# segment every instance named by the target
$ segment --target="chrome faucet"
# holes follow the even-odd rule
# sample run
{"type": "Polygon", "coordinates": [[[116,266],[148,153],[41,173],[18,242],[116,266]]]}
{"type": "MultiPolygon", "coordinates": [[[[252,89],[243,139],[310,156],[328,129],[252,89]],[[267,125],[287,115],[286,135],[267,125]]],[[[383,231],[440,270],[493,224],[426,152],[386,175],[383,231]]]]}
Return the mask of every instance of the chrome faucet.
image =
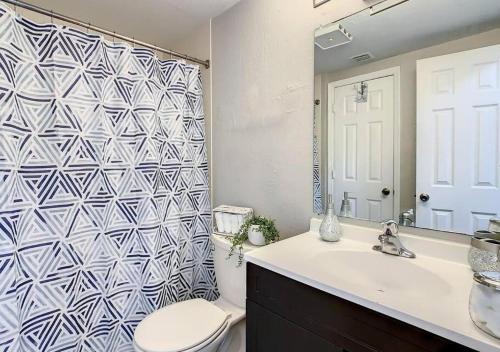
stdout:
{"type": "Polygon", "coordinates": [[[381,244],[373,246],[373,250],[379,251],[384,253],[403,257],[408,258],[416,258],[415,253],[405,248],[402,243],[398,235],[399,229],[398,223],[392,220],[389,220],[382,223],[383,227],[383,232],[378,238],[381,244]]]}

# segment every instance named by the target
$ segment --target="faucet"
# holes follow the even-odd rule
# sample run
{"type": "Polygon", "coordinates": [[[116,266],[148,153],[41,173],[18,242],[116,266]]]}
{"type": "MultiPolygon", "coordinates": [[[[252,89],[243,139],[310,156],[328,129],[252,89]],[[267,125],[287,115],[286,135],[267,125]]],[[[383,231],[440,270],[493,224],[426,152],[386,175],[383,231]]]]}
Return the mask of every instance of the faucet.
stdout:
{"type": "Polygon", "coordinates": [[[408,226],[414,226],[415,224],[415,216],[414,209],[408,209],[404,211],[399,215],[399,225],[408,226]]]}
{"type": "Polygon", "coordinates": [[[416,258],[415,253],[405,248],[402,243],[398,235],[399,229],[398,223],[392,220],[389,220],[382,223],[383,228],[383,232],[378,238],[381,244],[373,246],[373,250],[388,254],[399,256],[407,258],[416,258]]]}

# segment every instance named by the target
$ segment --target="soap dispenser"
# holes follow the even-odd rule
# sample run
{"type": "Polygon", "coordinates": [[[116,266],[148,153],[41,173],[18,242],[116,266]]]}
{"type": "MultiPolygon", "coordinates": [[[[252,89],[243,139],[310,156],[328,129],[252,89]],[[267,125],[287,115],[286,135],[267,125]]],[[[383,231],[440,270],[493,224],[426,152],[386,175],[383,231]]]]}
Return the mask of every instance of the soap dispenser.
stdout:
{"type": "Polygon", "coordinates": [[[342,217],[352,217],[352,211],[351,202],[348,197],[348,192],[344,192],[344,195],[341,206],[340,213],[339,215],[342,217]]]}
{"type": "Polygon", "coordinates": [[[342,236],[342,230],[341,225],[335,213],[334,207],[331,194],[329,196],[328,207],[324,218],[321,224],[319,232],[322,240],[330,242],[334,242],[339,241],[342,236]]]}

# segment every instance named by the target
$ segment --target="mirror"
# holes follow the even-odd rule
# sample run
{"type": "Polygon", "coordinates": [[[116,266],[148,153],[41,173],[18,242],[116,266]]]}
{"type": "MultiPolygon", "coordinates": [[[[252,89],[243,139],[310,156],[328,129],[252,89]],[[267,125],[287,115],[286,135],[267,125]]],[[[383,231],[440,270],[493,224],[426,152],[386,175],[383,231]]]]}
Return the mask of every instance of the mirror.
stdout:
{"type": "Polygon", "coordinates": [[[339,215],[375,221],[394,219],[402,225],[468,234],[491,227],[492,219],[500,217],[500,0],[386,0],[351,16],[322,26],[315,31],[315,78],[313,156],[313,201],[315,213],[323,213],[330,194],[339,215]]]}

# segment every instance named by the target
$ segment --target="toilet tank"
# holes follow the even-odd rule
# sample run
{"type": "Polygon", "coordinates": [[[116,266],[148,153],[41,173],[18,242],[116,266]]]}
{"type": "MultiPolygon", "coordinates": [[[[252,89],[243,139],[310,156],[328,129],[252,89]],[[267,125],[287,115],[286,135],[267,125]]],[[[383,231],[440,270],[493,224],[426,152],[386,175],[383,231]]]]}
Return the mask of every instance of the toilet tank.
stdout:
{"type": "MultiPolygon", "coordinates": [[[[233,255],[228,260],[229,251],[231,247],[231,243],[229,239],[224,236],[212,234],[211,238],[214,245],[214,255],[215,271],[218,289],[222,298],[239,307],[245,309],[246,289],[246,264],[244,261],[242,265],[238,266],[239,251],[236,249],[233,255]]],[[[243,247],[242,253],[245,253],[258,247],[256,247],[246,243],[243,247]]]]}

